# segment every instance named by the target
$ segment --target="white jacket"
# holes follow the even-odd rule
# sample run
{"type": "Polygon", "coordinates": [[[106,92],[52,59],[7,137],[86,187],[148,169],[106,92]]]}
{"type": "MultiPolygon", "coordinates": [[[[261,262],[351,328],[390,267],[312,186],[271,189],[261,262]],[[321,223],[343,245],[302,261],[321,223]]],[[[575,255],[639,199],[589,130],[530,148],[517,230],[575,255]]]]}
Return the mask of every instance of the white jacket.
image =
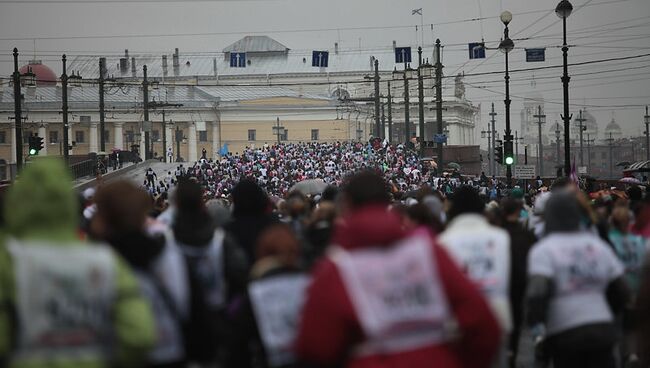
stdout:
{"type": "Polygon", "coordinates": [[[476,214],[465,214],[454,218],[439,238],[440,242],[448,251],[459,266],[471,280],[475,282],[488,301],[504,332],[509,332],[512,328],[512,320],[509,299],[510,265],[511,261],[510,240],[508,233],[504,230],[489,224],[484,216],[476,214]]]}

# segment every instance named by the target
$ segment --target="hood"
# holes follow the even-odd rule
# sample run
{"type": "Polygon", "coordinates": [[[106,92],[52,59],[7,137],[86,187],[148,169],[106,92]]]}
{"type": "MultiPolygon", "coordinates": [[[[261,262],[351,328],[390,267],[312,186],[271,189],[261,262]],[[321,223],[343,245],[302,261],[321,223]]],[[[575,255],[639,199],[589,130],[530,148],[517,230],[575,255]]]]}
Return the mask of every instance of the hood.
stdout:
{"type": "Polygon", "coordinates": [[[571,232],[580,230],[580,223],[582,216],[578,202],[574,195],[568,192],[560,191],[551,194],[546,203],[543,216],[545,224],[545,230],[546,234],[557,232],[571,232]]]}
{"type": "Polygon", "coordinates": [[[131,233],[114,236],[107,239],[108,243],[134,268],[143,269],[148,268],[153,261],[160,255],[165,245],[163,236],[154,238],[148,236],[143,233],[131,233]]]}
{"type": "Polygon", "coordinates": [[[190,246],[195,246],[200,247],[209,245],[214,234],[215,227],[212,219],[207,212],[181,211],[176,209],[174,219],[172,225],[174,236],[180,243],[190,246]]]}
{"type": "Polygon", "coordinates": [[[72,180],[68,171],[61,160],[48,158],[42,158],[29,163],[21,173],[19,179],[9,190],[4,209],[8,233],[19,238],[27,238],[59,241],[71,241],[76,239],[76,233],[79,217],[79,204],[71,184],[72,180]]]}
{"type": "Polygon", "coordinates": [[[373,205],[371,206],[363,207],[355,211],[338,221],[334,230],[333,243],[348,249],[360,248],[374,246],[388,246],[407,235],[406,231],[402,227],[401,218],[396,213],[387,210],[384,206],[373,205]]]}

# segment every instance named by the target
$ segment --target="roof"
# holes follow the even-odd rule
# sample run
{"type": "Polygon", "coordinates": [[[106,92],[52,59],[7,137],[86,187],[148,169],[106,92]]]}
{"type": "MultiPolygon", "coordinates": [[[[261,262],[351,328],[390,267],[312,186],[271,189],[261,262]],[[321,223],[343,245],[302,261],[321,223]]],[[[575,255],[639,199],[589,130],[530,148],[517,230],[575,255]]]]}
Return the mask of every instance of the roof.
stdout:
{"type": "Polygon", "coordinates": [[[223,49],[223,53],[238,52],[256,53],[273,52],[286,52],[290,49],[277,41],[267,36],[245,36],[245,37],[223,49]]]}
{"type": "Polygon", "coordinates": [[[287,97],[309,99],[329,100],[330,98],[326,96],[311,94],[301,94],[297,91],[286,88],[269,86],[260,86],[252,87],[244,86],[240,87],[230,86],[202,86],[197,88],[198,90],[214,98],[217,98],[221,101],[230,102],[261,99],[281,97],[287,97]]]}
{"type": "Polygon", "coordinates": [[[618,133],[622,132],[621,127],[616,122],[614,118],[612,118],[612,120],[608,124],[605,129],[605,131],[606,133],[611,132],[610,131],[614,133],[618,133]]]}
{"type": "MultiPolygon", "coordinates": [[[[337,53],[330,49],[327,68],[312,67],[311,52],[296,50],[281,54],[267,55],[247,55],[247,61],[251,62],[244,67],[230,67],[230,60],[222,53],[214,53],[215,56],[179,53],[179,66],[175,69],[172,64],[172,53],[167,55],[168,66],[163,69],[162,60],[162,55],[138,54],[129,56],[127,72],[122,73],[119,68],[120,59],[125,56],[106,56],[107,75],[117,78],[143,78],[142,66],[147,65],[149,78],[155,79],[170,78],[184,78],[201,77],[211,79],[217,77],[262,76],[284,74],[296,74],[325,75],[329,73],[372,73],[371,58],[378,58],[380,71],[386,73],[392,72],[395,67],[399,70],[404,69],[404,64],[396,64],[392,46],[383,50],[368,51],[358,50],[341,50],[337,53]],[[131,70],[131,57],[136,59],[136,70],[134,76],[131,70]]],[[[69,62],[68,69],[79,73],[84,79],[96,79],[99,75],[99,57],[78,56],[69,62]]],[[[424,49],[423,57],[432,57],[433,49],[424,49]]],[[[417,64],[417,52],[413,51],[413,59],[417,64]]]]}

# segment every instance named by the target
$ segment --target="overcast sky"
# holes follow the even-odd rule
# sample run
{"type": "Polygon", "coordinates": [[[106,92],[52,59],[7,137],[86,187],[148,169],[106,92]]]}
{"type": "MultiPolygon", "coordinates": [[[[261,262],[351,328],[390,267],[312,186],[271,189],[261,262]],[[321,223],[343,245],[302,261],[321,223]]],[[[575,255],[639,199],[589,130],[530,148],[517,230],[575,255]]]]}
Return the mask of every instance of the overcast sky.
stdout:
{"type": "MultiPolygon", "coordinates": [[[[497,17],[504,9],[515,14],[509,28],[517,47],[510,56],[511,70],[561,64],[561,40],[562,24],[553,11],[557,0],[270,0],[248,1],[140,0],[0,0],[0,75],[7,76],[12,72],[11,53],[14,46],[20,48],[22,62],[32,58],[36,44],[36,57],[60,73],[60,54],[122,54],[127,47],[131,53],[171,53],[176,46],[183,52],[218,52],[231,43],[248,34],[266,34],[294,50],[331,49],[337,40],[343,49],[360,48],[388,52],[393,39],[400,45],[416,45],[423,36],[425,45],[430,45],[439,37],[445,47],[443,62],[447,76],[460,71],[470,74],[502,70],[504,57],[497,51],[487,50],[487,60],[468,60],[467,43],[485,39],[488,46],[496,47],[504,27],[497,17]],[[546,63],[526,63],[523,48],[547,47],[546,63]],[[423,8],[423,19],[410,13],[415,8],[423,8]],[[424,21],[424,34],[416,34],[416,27],[424,21]],[[190,36],[173,36],[179,34],[194,34],[190,36]],[[478,22],[472,18],[486,18],[478,22]]],[[[569,50],[569,63],[650,54],[650,0],[573,0],[574,13],[568,20],[569,44],[576,45],[569,50]]],[[[585,105],[595,115],[602,131],[614,114],[626,135],[640,135],[643,130],[644,104],[650,104],[650,56],[571,67],[571,103],[585,105]]],[[[547,123],[559,120],[562,99],[561,69],[542,70],[513,73],[511,80],[513,129],[519,129],[521,97],[536,89],[546,100],[547,123]]],[[[498,129],[503,129],[503,75],[485,75],[466,78],[468,98],[481,105],[483,124],[487,123],[490,102],[496,102],[498,129]]],[[[580,106],[572,106],[572,112],[576,113],[580,106]]]]}

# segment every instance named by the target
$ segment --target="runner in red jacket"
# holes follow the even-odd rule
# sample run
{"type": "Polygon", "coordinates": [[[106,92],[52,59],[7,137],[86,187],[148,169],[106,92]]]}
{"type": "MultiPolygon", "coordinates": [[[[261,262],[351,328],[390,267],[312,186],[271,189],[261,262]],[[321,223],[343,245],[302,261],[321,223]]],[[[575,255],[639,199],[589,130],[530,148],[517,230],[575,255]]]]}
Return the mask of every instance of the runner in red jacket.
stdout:
{"type": "Polygon", "coordinates": [[[313,282],[309,288],[296,343],[296,355],[304,362],[321,366],[343,366],[353,368],[389,367],[394,368],[435,367],[451,368],[462,367],[473,368],[490,367],[499,345],[500,331],[497,323],[482,295],[453,263],[447,254],[426,231],[407,232],[402,228],[399,216],[387,210],[388,198],[384,181],[374,174],[364,173],[352,178],[344,190],[344,216],[336,228],[331,253],[316,266],[313,282]]]}

